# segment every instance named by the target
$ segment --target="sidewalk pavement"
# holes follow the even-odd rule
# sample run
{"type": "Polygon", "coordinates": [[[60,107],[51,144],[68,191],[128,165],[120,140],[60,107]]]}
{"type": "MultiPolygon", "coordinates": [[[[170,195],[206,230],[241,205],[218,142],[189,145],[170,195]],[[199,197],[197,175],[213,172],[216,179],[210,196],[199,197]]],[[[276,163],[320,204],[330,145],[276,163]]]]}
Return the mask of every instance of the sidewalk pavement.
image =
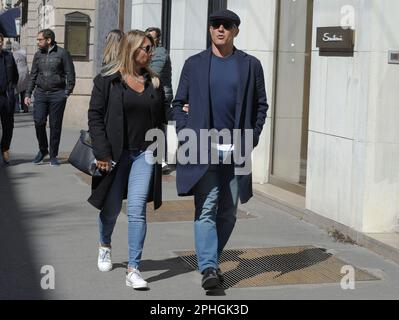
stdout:
{"type": "MultiPolygon", "coordinates": [[[[176,260],[176,251],[193,250],[193,222],[158,222],[149,224],[142,265],[142,274],[149,280],[151,290],[144,292],[136,292],[125,286],[125,263],[127,259],[127,218],[121,213],[113,238],[113,260],[115,267],[111,273],[99,273],[97,266],[98,212],[86,202],[91,189],[80,177],[75,169],[66,163],[57,169],[45,164],[36,167],[30,163],[37,151],[37,145],[31,114],[18,114],[16,118],[15,136],[11,152],[12,160],[11,166],[0,169],[0,299],[111,299],[134,300],[210,300],[331,299],[399,299],[399,266],[361,247],[334,242],[325,232],[292,216],[288,213],[266,204],[256,197],[248,204],[239,208],[253,215],[254,219],[240,219],[228,245],[228,249],[309,246],[324,248],[349,264],[370,272],[383,280],[370,282],[357,282],[355,290],[342,290],[339,284],[280,286],[261,288],[228,289],[222,296],[207,296],[200,286],[201,276],[176,260]],[[55,273],[55,290],[43,290],[40,284],[49,284],[44,277],[52,270],[45,266],[52,267],[55,273]]],[[[79,135],[79,128],[64,128],[60,155],[67,156],[79,135]]],[[[164,183],[164,201],[189,200],[177,198],[173,179],[167,179],[164,183]]]]}

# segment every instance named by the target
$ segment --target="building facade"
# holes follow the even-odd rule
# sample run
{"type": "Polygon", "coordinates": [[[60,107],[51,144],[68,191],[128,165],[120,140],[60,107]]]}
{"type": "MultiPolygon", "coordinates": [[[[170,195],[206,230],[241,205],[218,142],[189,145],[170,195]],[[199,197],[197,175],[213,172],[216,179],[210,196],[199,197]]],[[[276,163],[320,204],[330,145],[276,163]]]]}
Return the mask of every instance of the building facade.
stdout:
{"type": "MultiPolygon", "coordinates": [[[[231,9],[241,16],[242,22],[236,46],[259,58],[264,68],[269,102],[271,107],[260,144],[254,153],[254,181],[260,185],[274,185],[302,196],[304,206],[310,213],[314,213],[328,221],[364,233],[383,233],[399,231],[399,128],[396,124],[399,114],[398,104],[399,98],[399,65],[389,62],[388,56],[391,51],[399,51],[399,38],[396,33],[399,27],[399,20],[395,17],[399,9],[399,2],[395,0],[246,0],[156,0],[152,1],[136,0],[124,0],[124,30],[154,26],[161,27],[165,33],[164,44],[170,51],[173,67],[173,85],[176,90],[183,64],[188,57],[205,49],[209,43],[207,35],[207,18],[210,12],[223,8],[231,9]],[[323,26],[349,30],[354,44],[350,52],[321,51],[317,42],[318,34],[323,26]]],[[[332,34],[324,42],[338,42],[340,38],[332,34]]]]}

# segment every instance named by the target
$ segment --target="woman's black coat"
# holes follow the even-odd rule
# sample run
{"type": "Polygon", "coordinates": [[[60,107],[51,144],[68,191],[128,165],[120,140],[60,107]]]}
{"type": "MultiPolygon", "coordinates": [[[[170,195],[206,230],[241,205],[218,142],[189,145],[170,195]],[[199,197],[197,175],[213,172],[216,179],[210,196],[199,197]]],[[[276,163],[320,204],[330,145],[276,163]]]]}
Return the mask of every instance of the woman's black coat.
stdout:
{"type": "MultiPolygon", "coordinates": [[[[120,72],[115,74],[105,77],[98,75],[94,80],[94,87],[92,93],[88,115],[88,123],[94,154],[97,160],[102,160],[111,157],[117,164],[122,154],[124,143],[124,125],[123,96],[126,86],[122,80],[120,72]]],[[[108,175],[102,177],[93,177],[92,184],[92,194],[88,201],[95,207],[100,210],[104,207],[105,201],[118,169],[118,164],[108,175]]],[[[160,101],[157,108],[151,108],[152,122],[153,128],[162,128],[169,116],[169,106],[166,101],[162,85],[156,90],[151,83],[147,90],[152,90],[151,97],[160,101]]],[[[162,205],[162,169],[161,165],[156,163],[150,190],[148,202],[154,202],[154,208],[157,209],[162,205]]],[[[127,192],[127,184],[126,186],[125,199],[127,192]]]]}

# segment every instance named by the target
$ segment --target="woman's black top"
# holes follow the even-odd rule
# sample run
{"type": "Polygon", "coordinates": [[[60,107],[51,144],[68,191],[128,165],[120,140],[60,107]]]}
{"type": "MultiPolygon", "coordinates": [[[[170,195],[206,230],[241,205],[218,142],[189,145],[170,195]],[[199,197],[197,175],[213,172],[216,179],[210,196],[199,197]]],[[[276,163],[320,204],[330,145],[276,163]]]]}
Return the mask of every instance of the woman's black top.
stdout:
{"type": "Polygon", "coordinates": [[[153,88],[150,82],[147,81],[143,92],[139,93],[132,89],[127,85],[125,85],[126,89],[125,88],[123,103],[125,124],[124,122],[124,149],[130,151],[144,151],[153,143],[152,141],[146,142],[145,138],[147,131],[153,129],[151,110],[152,104],[160,103],[154,99],[153,88]]]}

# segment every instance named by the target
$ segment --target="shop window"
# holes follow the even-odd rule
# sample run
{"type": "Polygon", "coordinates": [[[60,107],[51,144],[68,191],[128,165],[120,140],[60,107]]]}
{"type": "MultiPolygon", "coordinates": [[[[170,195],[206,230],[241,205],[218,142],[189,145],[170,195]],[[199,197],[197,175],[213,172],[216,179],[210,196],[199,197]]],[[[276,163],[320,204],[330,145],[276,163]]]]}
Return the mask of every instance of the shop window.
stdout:
{"type": "Polygon", "coordinates": [[[82,13],[78,12],[74,12],[66,15],[65,24],[65,47],[66,49],[74,60],[81,60],[85,61],[89,60],[90,22],[91,22],[90,17],[82,13]]]}

